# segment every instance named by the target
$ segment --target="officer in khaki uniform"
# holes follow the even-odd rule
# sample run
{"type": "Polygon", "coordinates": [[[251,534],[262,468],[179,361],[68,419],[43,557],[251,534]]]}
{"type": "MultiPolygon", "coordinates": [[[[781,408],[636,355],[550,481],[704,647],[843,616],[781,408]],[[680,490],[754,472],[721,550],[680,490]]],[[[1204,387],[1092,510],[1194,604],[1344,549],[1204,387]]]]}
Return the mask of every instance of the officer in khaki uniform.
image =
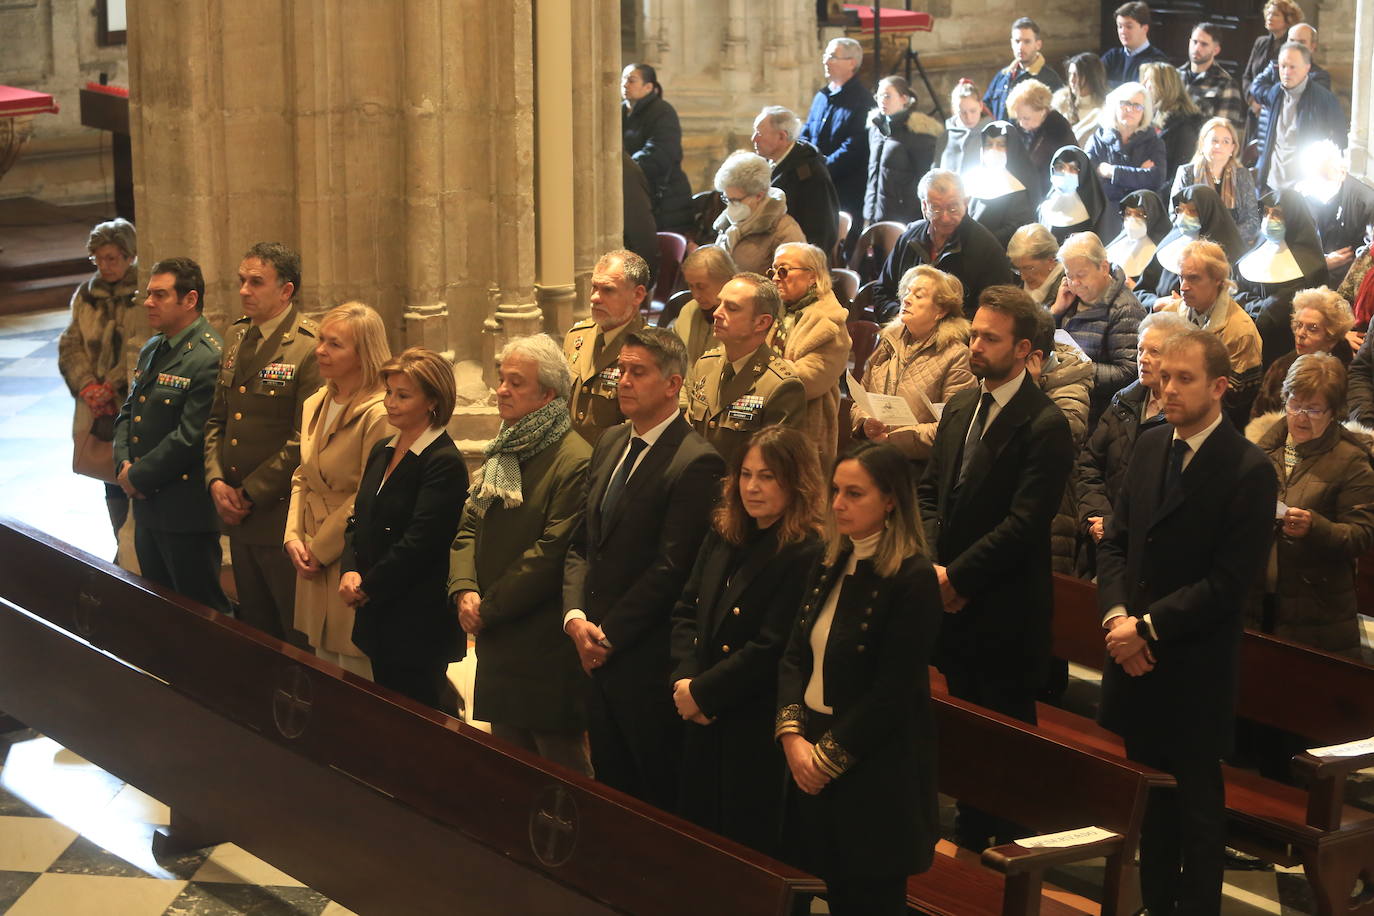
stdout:
{"type": "Polygon", "coordinates": [[[153,265],[143,306],[154,333],[137,358],[132,385],[115,423],[114,458],[118,483],[131,498],[135,524],[135,545],[142,576],[223,613],[229,613],[229,603],[220,585],[221,557],[219,520],[202,479],[204,428],[213,396],[222,350],[221,337],[202,315],[204,283],[199,265],[187,258],[171,258],[153,265]]]}
{"type": "Polygon", "coordinates": [[[767,342],[767,336],[783,307],[776,285],[757,274],[740,273],[722,288],[714,319],[715,335],[722,345],[705,353],[691,369],[680,399],[688,422],[719,451],[729,465],[755,432],[770,424],[801,428],[806,410],[806,398],[803,383],[794,374],[791,364],[776,353],[767,342]]]}
{"type": "Polygon", "coordinates": [[[228,532],[241,619],[280,639],[292,638],[296,573],[282,547],[293,473],[299,463],[299,442],[303,403],[320,385],[315,354],[319,326],[301,313],[294,301],[300,282],[300,256],[278,243],[261,243],[250,249],[239,266],[240,298],[246,315],[231,327],[205,435],[205,478],[217,511],[228,532]]]}
{"type": "Polygon", "coordinates": [[[647,263],[638,255],[623,249],[603,254],[592,275],[591,318],[575,323],[566,336],[563,349],[572,373],[570,408],[573,429],[593,446],[604,430],[625,422],[618,400],[619,371],[617,361],[623,341],[627,334],[646,326],[639,310],[647,294],[650,275],[647,263]]]}

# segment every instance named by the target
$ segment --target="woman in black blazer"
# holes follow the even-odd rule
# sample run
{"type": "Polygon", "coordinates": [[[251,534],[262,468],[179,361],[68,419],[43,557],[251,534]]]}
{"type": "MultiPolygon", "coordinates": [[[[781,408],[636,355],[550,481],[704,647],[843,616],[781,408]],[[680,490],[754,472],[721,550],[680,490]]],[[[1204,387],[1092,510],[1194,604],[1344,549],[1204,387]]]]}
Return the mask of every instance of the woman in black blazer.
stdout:
{"type": "Polygon", "coordinates": [[[339,591],[344,600],[357,609],[352,639],[371,659],[375,682],[438,709],[449,662],[462,658],[465,652],[457,617],[446,602],[449,555],[467,493],[468,477],[461,455],[444,429],[455,403],[455,385],[450,364],[435,352],[413,346],[381,368],[388,419],[399,434],[375,446],[369,454],[347,533],[339,591]]]}
{"type": "Polygon", "coordinates": [[[930,867],[939,830],[935,775],[936,747],[927,673],[943,613],[940,592],[924,541],[909,462],[894,446],[861,442],[836,464],[825,555],[813,570],[780,667],[776,727],[791,774],[784,824],[796,863],[826,880],[831,914],[904,914],[906,877],[930,867]]]}
{"type": "Polygon", "coordinates": [[[722,498],[682,596],[673,611],[672,651],[675,666],[671,681],[676,708],[686,722],[680,800],[681,814],[700,825],[774,856],[779,848],[785,765],[770,732],[775,712],[778,663],[802,596],[806,574],[820,554],[821,509],[824,503],[823,479],[814,444],[799,430],[770,425],[753,436],[746,449],[737,450],[722,488],[722,498]]]}

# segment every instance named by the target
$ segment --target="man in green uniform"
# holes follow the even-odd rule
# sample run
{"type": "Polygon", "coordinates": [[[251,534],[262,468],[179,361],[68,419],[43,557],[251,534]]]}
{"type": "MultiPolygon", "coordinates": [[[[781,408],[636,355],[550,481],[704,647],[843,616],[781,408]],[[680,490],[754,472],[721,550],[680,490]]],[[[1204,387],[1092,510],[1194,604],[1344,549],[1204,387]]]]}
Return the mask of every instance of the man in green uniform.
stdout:
{"type": "Polygon", "coordinates": [[[626,250],[607,252],[598,262],[591,279],[591,318],[575,323],[566,336],[563,349],[572,373],[570,409],[573,429],[593,446],[604,430],[621,424],[625,419],[618,402],[619,371],[617,361],[624,336],[645,326],[639,309],[648,293],[650,268],[641,256],[626,250]]]}
{"type": "Polygon", "coordinates": [[[738,273],[721,290],[713,321],[718,347],[708,351],[693,365],[683,389],[681,400],[687,421],[723,455],[729,468],[734,453],[743,448],[752,434],[768,425],[784,425],[800,429],[807,409],[804,385],[794,374],[792,364],[776,353],[766,340],[783,307],[777,287],[758,273],[738,273]]]}
{"type": "Polygon", "coordinates": [[[257,243],[246,253],[237,270],[244,316],[232,326],[205,430],[205,480],[216,510],[229,533],[233,571],[242,620],[277,638],[288,639],[293,632],[296,573],[282,547],[293,473],[299,463],[299,440],[303,403],[320,385],[315,353],[318,337],[317,322],[304,316],[295,301],[300,287],[300,255],[278,243],[257,243]]]}
{"type": "Polygon", "coordinates": [[[221,337],[203,316],[204,281],[199,265],[186,257],[160,260],[152,269],[143,306],[154,334],[139,354],[129,394],[115,422],[114,457],[118,484],[132,500],[135,523],[135,547],[143,576],[220,612],[229,613],[229,604],[220,585],[221,553],[218,519],[202,480],[204,428],[213,395],[222,349],[221,337]]]}

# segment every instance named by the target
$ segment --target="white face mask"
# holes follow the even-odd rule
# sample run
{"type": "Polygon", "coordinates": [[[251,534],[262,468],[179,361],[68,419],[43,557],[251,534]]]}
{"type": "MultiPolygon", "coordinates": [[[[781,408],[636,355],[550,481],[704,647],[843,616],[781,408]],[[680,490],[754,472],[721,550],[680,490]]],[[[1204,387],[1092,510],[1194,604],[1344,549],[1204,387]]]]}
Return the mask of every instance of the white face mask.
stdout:
{"type": "Polygon", "coordinates": [[[1147,225],[1145,221],[1138,217],[1128,217],[1123,222],[1123,226],[1127,237],[1133,240],[1138,240],[1145,237],[1147,233],[1147,225]]]}
{"type": "Polygon", "coordinates": [[[729,221],[733,224],[738,224],[745,220],[752,212],[747,203],[743,201],[736,201],[727,205],[724,211],[729,221]]]}
{"type": "Polygon", "coordinates": [[[1006,168],[1007,164],[1007,154],[1005,151],[993,150],[984,150],[982,153],[982,163],[986,168],[994,170],[1002,170],[1006,168]]]}

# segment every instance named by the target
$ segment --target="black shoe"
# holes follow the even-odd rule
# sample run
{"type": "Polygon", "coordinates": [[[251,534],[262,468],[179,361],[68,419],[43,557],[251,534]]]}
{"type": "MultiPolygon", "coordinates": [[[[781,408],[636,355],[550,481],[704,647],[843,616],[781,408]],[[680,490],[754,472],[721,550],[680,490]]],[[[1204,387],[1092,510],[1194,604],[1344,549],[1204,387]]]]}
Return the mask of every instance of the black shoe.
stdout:
{"type": "Polygon", "coordinates": [[[1273,865],[1258,858],[1230,847],[1226,847],[1225,852],[1225,869],[1230,870],[1259,871],[1273,871],[1273,865]]]}

